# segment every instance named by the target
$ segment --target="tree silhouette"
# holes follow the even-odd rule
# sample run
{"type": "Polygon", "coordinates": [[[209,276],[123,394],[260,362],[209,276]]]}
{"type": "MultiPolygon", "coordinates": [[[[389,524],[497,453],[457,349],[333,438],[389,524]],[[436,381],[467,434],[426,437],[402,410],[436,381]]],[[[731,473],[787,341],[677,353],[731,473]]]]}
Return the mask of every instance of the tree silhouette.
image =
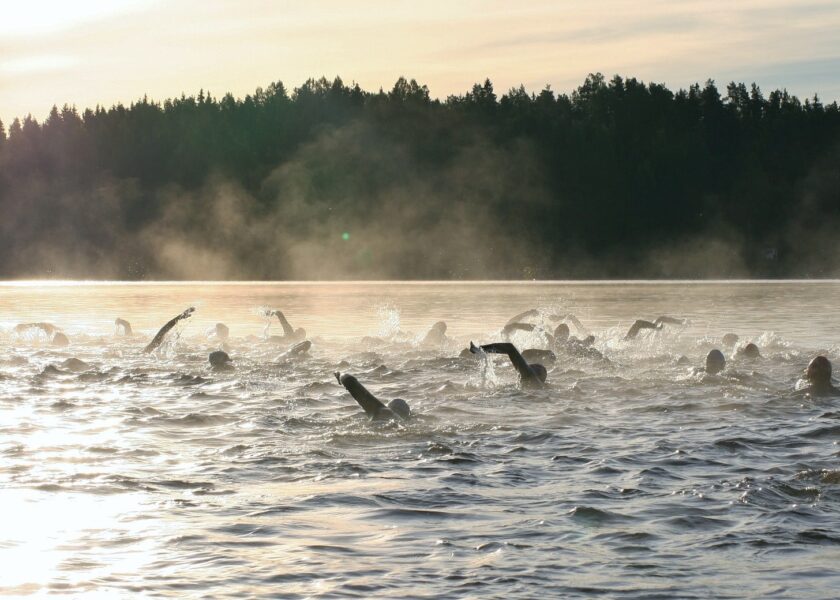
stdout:
{"type": "MultiPolygon", "coordinates": [[[[783,89],[764,94],[756,84],[729,82],[723,95],[712,79],[675,92],[661,84],[593,73],[571,94],[558,94],[548,86],[534,94],[519,85],[498,96],[489,78],[440,103],[418,81],[401,76],[388,91],[369,92],[339,78],[311,78],[290,92],[280,80],[241,98],[206,91],[159,101],[144,97],[129,104],[78,110],[73,106],[53,106],[42,125],[30,115],[0,127],[0,277],[52,274],[95,276],[94,264],[116,262],[109,275],[130,278],[170,273],[159,251],[160,230],[188,241],[226,235],[208,193],[225,186],[237,189],[238,205],[225,209],[252,232],[229,242],[230,260],[245,266],[241,277],[282,278],[290,273],[277,241],[294,233],[296,240],[335,224],[338,240],[347,223],[363,223],[381,237],[404,230],[398,273],[402,278],[469,276],[473,248],[453,250],[445,244],[423,245],[424,231],[446,231],[445,224],[480,219],[483,227],[539,249],[525,253],[527,265],[509,267],[499,257],[498,277],[538,272],[542,276],[690,276],[708,273],[661,268],[643,258],[667,246],[724,234],[740,248],[745,269],[766,276],[837,274],[840,263],[830,232],[840,212],[840,184],[836,166],[840,150],[840,109],[813,96],[803,102],[783,89]],[[59,258],[78,253],[78,270],[66,271],[59,258]],[[265,223],[290,228],[274,235],[265,223]]],[[[352,259],[360,277],[377,263],[373,242],[352,259]]],[[[363,243],[365,236],[349,235],[338,254],[363,243]]],[[[441,240],[457,238],[455,225],[441,240]]]]}

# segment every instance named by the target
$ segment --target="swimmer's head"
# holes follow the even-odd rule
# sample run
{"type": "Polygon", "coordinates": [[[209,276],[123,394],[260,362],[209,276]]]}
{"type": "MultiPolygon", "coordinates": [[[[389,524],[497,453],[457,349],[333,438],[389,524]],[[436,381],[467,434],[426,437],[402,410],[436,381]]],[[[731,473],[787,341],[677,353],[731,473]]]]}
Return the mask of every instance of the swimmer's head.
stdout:
{"type": "Polygon", "coordinates": [[[295,337],[298,339],[302,340],[306,338],[306,332],[304,328],[300,327],[300,328],[295,329],[295,337]]]}
{"type": "Polygon", "coordinates": [[[570,333],[570,329],[568,325],[564,323],[561,323],[555,328],[554,333],[554,337],[556,342],[564,342],[568,340],[570,333]]]}
{"type": "Polygon", "coordinates": [[[823,386],[830,385],[832,370],[832,366],[829,360],[824,356],[821,355],[814,358],[809,364],[805,372],[806,379],[813,385],[823,386]]]}
{"type": "Polygon", "coordinates": [[[69,346],[69,341],[68,337],[64,334],[60,332],[56,332],[53,338],[51,343],[56,346],[69,346]]]}
{"type": "Polygon", "coordinates": [[[218,339],[224,340],[228,339],[229,335],[229,328],[225,324],[221,323],[217,323],[215,326],[215,334],[218,339]]]}
{"type": "Polygon", "coordinates": [[[739,341],[739,336],[733,333],[728,333],[723,336],[722,341],[723,345],[729,347],[733,346],[739,341]]]}
{"type": "Polygon", "coordinates": [[[714,349],[707,354],[705,370],[708,374],[716,374],[724,370],[726,361],[723,354],[720,350],[714,349]]]}
{"type": "Polygon", "coordinates": [[[444,334],[446,332],[447,328],[447,324],[443,321],[437,321],[431,328],[431,330],[440,334],[444,334]]]}
{"type": "Polygon", "coordinates": [[[208,358],[211,366],[215,368],[227,366],[226,365],[232,361],[230,357],[225,351],[220,350],[210,353],[208,358]]]}
{"type": "Polygon", "coordinates": [[[758,347],[753,343],[749,343],[739,351],[739,355],[746,358],[752,359],[759,358],[761,355],[758,347]]]}
{"type": "Polygon", "coordinates": [[[547,371],[543,365],[539,364],[529,364],[530,368],[533,370],[540,380],[541,382],[545,383],[547,376],[547,371]]]}
{"type": "Polygon", "coordinates": [[[408,403],[402,399],[398,398],[390,401],[387,406],[393,413],[397,415],[403,419],[408,419],[410,416],[410,409],[408,403]]]}

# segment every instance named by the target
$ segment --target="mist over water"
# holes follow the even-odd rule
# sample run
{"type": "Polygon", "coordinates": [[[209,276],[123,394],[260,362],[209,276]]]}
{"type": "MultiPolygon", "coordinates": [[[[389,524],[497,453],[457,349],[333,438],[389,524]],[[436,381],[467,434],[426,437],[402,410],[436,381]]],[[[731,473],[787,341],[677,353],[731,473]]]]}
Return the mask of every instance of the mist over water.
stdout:
{"type": "MultiPolygon", "coordinates": [[[[1,284],[0,294],[0,491],[4,525],[0,533],[0,593],[14,595],[213,597],[464,597],[503,598],[619,596],[630,598],[834,598],[840,588],[839,398],[812,398],[794,392],[803,368],[817,352],[840,361],[840,282],[524,284],[482,282],[469,284],[405,283],[302,284],[1,284]],[[515,314],[538,306],[548,330],[550,313],[574,313],[593,334],[606,360],[564,353],[548,369],[548,387],[537,391],[521,390],[507,358],[458,358],[469,342],[499,341],[501,327],[515,314]],[[415,417],[404,423],[371,423],[331,373],[351,372],[382,400],[405,398],[415,417]],[[282,334],[276,319],[266,331],[262,308],[280,308],[294,327],[304,327],[313,343],[309,357],[289,358],[263,335],[282,334]],[[228,374],[209,371],[206,355],[222,345],[209,334],[219,321],[231,328],[227,348],[237,368],[228,374]],[[141,351],[162,324],[189,306],[198,309],[155,355],[141,351]],[[16,323],[50,321],[68,335],[71,345],[58,349],[39,333],[15,334],[16,323]],[[623,340],[633,320],[662,315],[686,318],[687,323],[623,340]],[[759,345],[763,358],[747,363],[720,343],[728,331],[759,345]],[[724,350],[729,365],[719,377],[693,372],[713,346],[724,350]],[[424,347],[420,341],[434,322],[447,322],[447,343],[424,347]],[[117,316],[130,321],[135,337],[114,337],[117,316]],[[91,367],[75,371],[59,365],[73,356],[91,367]]],[[[518,332],[514,340],[521,350],[545,341],[541,334],[518,332]]]]}

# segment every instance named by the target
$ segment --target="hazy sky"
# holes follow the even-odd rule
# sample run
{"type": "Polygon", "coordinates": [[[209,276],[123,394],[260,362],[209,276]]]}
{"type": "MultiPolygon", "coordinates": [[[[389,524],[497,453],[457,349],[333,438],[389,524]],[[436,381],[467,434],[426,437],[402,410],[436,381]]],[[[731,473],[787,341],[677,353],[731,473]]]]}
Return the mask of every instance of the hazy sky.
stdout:
{"type": "Polygon", "coordinates": [[[41,120],[53,104],[75,104],[80,107],[131,101],[145,94],[157,99],[208,89],[217,96],[229,90],[239,97],[280,78],[291,90],[310,76],[341,76],[346,82],[357,81],[364,89],[390,88],[400,74],[420,80],[438,97],[465,91],[475,82],[490,76],[499,92],[522,82],[531,91],[549,84],[557,91],[572,91],[589,72],[617,73],[678,87],[713,77],[722,88],[730,80],[758,83],[765,91],[782,86],[803,97],[818,93],[825,101],[840,99],[840,1],[748,0],[424,0],[91,0],[0,0],[0,118],[6,123],[29,112],[41,120]]]}

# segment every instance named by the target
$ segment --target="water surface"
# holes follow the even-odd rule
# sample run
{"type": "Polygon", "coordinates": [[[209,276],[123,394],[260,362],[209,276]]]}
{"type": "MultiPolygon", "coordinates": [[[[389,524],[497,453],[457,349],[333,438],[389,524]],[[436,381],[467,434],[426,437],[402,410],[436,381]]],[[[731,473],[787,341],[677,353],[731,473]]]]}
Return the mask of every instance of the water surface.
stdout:
{"type": "MultiPolygon", "coordinates": [[[[0,284],[0,490],[4,523],[0,533],[0,592],[10,595],[204,597],[437,597],[835,598],[840,587],[840,398],[813,398],[794,391],[803,368],[817,352],[840,359],[840,284],[833,282],[752,283],[194,284],[0,284]],[[551,313],[574,313],[596,337],[595,346],[607,360],[565,352],[549,368],[548,388],[524,392],[506,359],[477,360],[457,357],[467,343],[496,341],[508,317],[535,306],[548,331],[551,313]],[[338,369],[353,373],[382,399],[405,398],[416,416],[406,423],[371,423],[331,374],[338,369]],[[707,376],[694,371],[710,348],[720,346],[724,332],[758,343],[764,357],[754,363],[732,358],[723,376],[707,376]],[[279,308],[314,341],[309,357],[291,359],[263,337],[281,333],[261,316],[260,307],[279,308]],[[221,346],[209,333],[216,322],[227,323],[236,372],[216,374],[207,368],[207,353],[221,346]],[[198,309],[156,354],[140,352],[162,323],[192,304],[198,309]],[[633,319],[667,314],[687,319],[687,324],[622,340],[633,319]],[[54,347],[43,335],[14,333],[16,323],[50,321],[70,336],[70,347],[54,347]],[[437,320],[448,322],[448,342],[430,347],[419,342],[437,320]],[[47,368],[74,356],[93,367],[83,372],[47,368]],[[137,336],[114,337],[114,318],[128,318],[137,336]]],[[[539,331],[513,339],[522,348],[546,345],[539,331]]]]}

